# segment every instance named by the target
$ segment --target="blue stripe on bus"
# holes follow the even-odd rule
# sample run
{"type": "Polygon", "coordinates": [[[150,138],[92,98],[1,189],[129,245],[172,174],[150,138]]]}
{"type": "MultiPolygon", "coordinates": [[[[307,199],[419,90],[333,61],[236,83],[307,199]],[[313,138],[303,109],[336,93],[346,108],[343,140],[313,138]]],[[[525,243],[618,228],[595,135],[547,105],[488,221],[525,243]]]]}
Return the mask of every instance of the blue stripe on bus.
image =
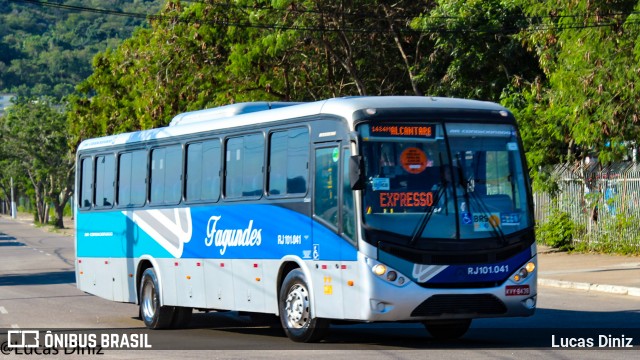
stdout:
{"type": "Polygon", "coordinates": [[[531,250],[528,246],[525,250],[506,260],[500,262],[480,264],[451,265],[427,282],[433,284],[454,283],[494,282],[503,282],[512,274],[532,258],[531,250]]]}
{"type": "MultiPolygon", "coordinates": [[[[480,264],[446,265],[431,265],[435,275],[429,277],[425,282],[429,284],[443,284],[466,283],[489,282],[503,282],[512,274],[532,258],[531,249],[528,247],[521,252],[506,260],[500,262],[480,264]]],[[[379,260],[389,266],[396,269],[416,282],[422,282],[415,276],[414,271],[416,264],[400,258],[379,249],[379,260]]]]}
{"type": "Polygon", "coordinates": [[[170,253],[147,234],[139,229],[137,225],[120,211],[112,212],[94,212],[88,213],[78,212],[76,227],[76,257],[132,258],[148,255],[158,258],[171,257],[170,253]],[[127,237],[135,240],[128,243],[123,241],[127,237]]]}
{"type": "MultiPolygon", "coordinates": [[[[278,206],[253,204],[239,204],[227,206],[203,206],[180,210],[189,212],[191,237],[182,243],[182,252],[176,256],[183,258],[268,259],[279,259],[286,255],[292,254],[304,259],[350,261],[357,260],[356,248],[329,229],[304,215],[278,206]]],[[[111,212],[82,212],[78,214],[77,251],[78,257],[135,257],[145,254],[159,258],[173,258],[170,246],[144,231],[145,224],[137,224],[119,210],[111,212]],[[126,245],[125,233],[131,241],[126,245]]],[[[149,215],[149,210],[136,210],[136,214],[149,215]]],[[[173,247],[180,248],[176,241],[173,247]]],[[[159,227],[166,224],[158,223],[159,227]]]]}

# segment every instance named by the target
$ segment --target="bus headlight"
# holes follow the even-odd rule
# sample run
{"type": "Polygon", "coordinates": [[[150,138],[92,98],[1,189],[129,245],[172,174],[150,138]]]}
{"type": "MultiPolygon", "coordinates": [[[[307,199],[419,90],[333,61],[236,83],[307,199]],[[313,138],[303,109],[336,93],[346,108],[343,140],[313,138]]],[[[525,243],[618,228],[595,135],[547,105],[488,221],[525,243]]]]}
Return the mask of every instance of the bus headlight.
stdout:
{"type": "Polygon", "coordinates": [[[396,286],[403,286],[409,283],[407,280],[402,274],[395,270],[390,268],[383,264],[378,263],[371,259],[367,259],[367,263],[371,266],[370,268],[373,273],[381,279],[396,286]]]}
{"type": "Polygon", "coordinates": [[[373,273],[379,276],[381,276],[385,274],[387,270],[385,265],[381,264],[375,264],[372,269],[373,273]]]}
{"type": "Polygon", "coordinates": [[[512,276],[512,280],[515,282],[519,282],[523,280],[528,277],[531,273],[533,273],[536,267],[535,263],[533,262],[529,262],[526,264],[521,268],[512,276]]]}
{"type": "Polygon", "coordinates": [[[528,262],[525,267],[526,270],[530,273],[534,271],[536,267],[535,263],[531,262],[528,262]]]}

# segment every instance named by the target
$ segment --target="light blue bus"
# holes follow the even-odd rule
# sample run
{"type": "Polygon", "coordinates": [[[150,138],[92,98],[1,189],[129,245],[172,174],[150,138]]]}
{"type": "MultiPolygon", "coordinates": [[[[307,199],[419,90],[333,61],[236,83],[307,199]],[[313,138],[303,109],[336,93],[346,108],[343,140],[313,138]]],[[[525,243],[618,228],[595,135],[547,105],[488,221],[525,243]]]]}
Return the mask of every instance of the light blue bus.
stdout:
{"type": "Polygon", "coordinates": [[[168,127],[85,140],[77,151],[76,277],[78,289],[107,299],[139,304],[141,318],[149,329],[187,327],[193,310],[227,310],[278,315],[288,338],[300,342],[319,341],[333,320],[361,322],[421,322],[434,338],[463,337],[474,318],[531,316],[536,310],[536,251],[531,191],[521,142],[514,117],[508,110],[494,103],[458,99],[425,97],[350,97],[306,103],[242,103],[177,115],[168,127]]]}

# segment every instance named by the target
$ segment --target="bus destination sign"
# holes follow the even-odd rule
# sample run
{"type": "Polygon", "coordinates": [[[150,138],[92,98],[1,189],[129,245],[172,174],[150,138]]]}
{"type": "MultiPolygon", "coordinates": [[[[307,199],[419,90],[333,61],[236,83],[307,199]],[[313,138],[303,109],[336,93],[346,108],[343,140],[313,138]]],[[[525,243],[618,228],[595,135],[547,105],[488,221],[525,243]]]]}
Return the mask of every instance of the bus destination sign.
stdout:
{"type": "Polygon", "coordinates": [[[430,124],[386,124],[382,125],[373,125],[371,128],[371,132],[372,136],[393,137],[412,137],[435,138],[435,124],[430,124]]]}

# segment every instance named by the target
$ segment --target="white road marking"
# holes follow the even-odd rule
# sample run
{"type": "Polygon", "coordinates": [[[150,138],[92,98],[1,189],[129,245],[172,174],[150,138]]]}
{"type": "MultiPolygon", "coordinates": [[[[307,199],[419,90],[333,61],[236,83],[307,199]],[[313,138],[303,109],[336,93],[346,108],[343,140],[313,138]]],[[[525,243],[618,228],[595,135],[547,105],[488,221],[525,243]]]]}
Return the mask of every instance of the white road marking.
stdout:
{"type": "Polygon", "coordinates": [[[2,306],[0,306],[0,313],[3,314],[8,314],[8,311],[2,306]]]}

